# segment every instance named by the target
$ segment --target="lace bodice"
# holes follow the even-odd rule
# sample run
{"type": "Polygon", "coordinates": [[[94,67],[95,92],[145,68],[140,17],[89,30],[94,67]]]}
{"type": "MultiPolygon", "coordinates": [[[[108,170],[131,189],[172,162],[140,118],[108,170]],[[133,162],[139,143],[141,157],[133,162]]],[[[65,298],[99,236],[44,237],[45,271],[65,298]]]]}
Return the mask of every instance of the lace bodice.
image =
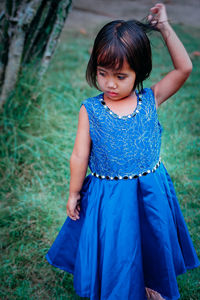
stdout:
{"type": "Polygon", "coordinates": [[[149,88],[145,88],[141,94],[137,94],[137,106],[132,114],[122,117],[121,117],[110,110],[103,101],[103,95],[102,93],[94,97],[85,100],[80,104],[85,106],[88,114],[91,140],[92,140],[89,161],[89,165],[91,172],[111,176],[128,176],[141,173],[153,168],[159,160],[161,144],[162,127],[158,119],[153,91],[149,88]]]}

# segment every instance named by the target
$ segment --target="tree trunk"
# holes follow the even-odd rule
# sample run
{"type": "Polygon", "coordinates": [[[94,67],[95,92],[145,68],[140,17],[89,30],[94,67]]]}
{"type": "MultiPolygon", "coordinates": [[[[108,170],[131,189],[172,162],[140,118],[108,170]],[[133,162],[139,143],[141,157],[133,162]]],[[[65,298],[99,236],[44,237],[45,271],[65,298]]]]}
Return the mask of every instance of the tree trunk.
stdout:
{"type": "Polygon", "coordinates": [[[41,64],[40,77],[42,77],[44,73],[45,73],[47,69],[52,56],[55,50],[58,40],[59,37],[65,22],[66,17],[71,3],[67,3],[65,0],[61,0],[58,6],[57,14],[55,23],[54,24],[53,28],[44,52],[41,64]]]}
{"type": "Polygon", "coordinates": [[[6,0],[3,8],[1,3],[0,8],[2,8],[2,13],[0,13],[0,105],[1,107],[14,89],[20,72],[21,72],[24,66],[33,62],[37,63],[39,68],[38,78],[41,78],[46,71],[53,54],[70,8],[73,0],[59,0],[55,1],[49,0],[22,0],[14,1],[6,0]]]}
{"type": "Polygon", "coordinates": [[[14,89],[17,79],[20,68],[21,59],[22,55],[25,37],[25,32],[22,30],[16,30],[18,31],[14,34],[10,43],[9,51],[8,56],[8,61],[5,72],[4,83],[2,87],[1,97],[0,102],[4,103],[11,91],[14,89]]]}

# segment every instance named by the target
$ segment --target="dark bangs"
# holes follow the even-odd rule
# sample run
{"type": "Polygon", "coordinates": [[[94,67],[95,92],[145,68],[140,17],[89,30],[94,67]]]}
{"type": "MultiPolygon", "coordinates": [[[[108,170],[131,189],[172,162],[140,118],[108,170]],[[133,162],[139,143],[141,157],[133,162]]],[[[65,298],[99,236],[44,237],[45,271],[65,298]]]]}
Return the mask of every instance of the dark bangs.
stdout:
{"type": "Polygon", "coordinates": [[[97,57],[97,66],[101,66],[103,67],[112,69],[117,71],[121,69],[123,65],[125,57],[126,57],[126,53],[124,53],[123,49],[119,43],[118,44],[116,40],[114,40],[108,45],[104,45],[106,46],[102,47],[102,51],[99,51],[99,55],[97,57]]]}
{"type": "Polygon", "coordinates": [[[100,31],[95,39],[93,49],[88,64],[86,72],[86,78],[89,84],[96,87],[98,89],[96,78],[97,70],[97,65],[119,71],[122,68],[124,60],[127,60],[130,67],[136,74],[136,78],[133,90],[137,87],[140,92],[143,88],[143,81],[149,77],[152,67],[152,62],[150,42],[145,32],[155,29],[150,25],[133,20],[128,21],[116,20],[105,25],[100,31]]]}

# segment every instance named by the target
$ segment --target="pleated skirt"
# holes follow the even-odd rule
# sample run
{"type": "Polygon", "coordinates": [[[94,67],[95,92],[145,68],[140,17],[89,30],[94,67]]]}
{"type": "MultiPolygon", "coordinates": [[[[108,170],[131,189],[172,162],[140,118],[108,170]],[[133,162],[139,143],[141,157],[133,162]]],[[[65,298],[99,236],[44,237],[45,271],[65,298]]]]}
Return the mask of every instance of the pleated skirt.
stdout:
{"type": "Polygon", "coordinates": [[[145,286],[158,291],[166,300],[174,300],[180,298],[176,277],[190,269],[198,267],[200,263],[195,250],[186,224],[178,202],[172,181],[162,161],[157,170],[153,173],[134,179],[110,180],[96,178],[90,174],[85,178],[81,192],[81,204],[80,219],[75,221],[68,217],[57,236],[46,256],[47,261],[54,266],[73,274],[74,288],[77,294],[82,297],[87,297],[93,300],[140,300],[147,299],[145,293],[145,286]]]}

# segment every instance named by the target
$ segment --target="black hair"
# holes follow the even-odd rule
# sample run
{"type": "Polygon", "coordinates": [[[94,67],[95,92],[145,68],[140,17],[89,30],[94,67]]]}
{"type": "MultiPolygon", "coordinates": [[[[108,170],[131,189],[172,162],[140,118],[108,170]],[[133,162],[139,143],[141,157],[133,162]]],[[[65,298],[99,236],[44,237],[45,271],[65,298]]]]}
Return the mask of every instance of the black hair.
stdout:
{"type": "Polygon", "coordinates": [[[124,60],[126,59],[131,69],[135,71],[136,75],[136,79],[132,90],[136,88],[141,92],[143,88],[143,81],[149,77],[152,69],[152,58],[150,41],[146,33],[152,30],[158,30],[155,25],[146,24],[136,20],[131,20],[127,21],[121,20],[115,20],[105,25],[99,32],[96,37],[91,55],[86,70],[86,79],[90,86],[94,86],[98,89],[96,77],[98,65],[116,70],[120,70],[122,68],[124,60]]]}

